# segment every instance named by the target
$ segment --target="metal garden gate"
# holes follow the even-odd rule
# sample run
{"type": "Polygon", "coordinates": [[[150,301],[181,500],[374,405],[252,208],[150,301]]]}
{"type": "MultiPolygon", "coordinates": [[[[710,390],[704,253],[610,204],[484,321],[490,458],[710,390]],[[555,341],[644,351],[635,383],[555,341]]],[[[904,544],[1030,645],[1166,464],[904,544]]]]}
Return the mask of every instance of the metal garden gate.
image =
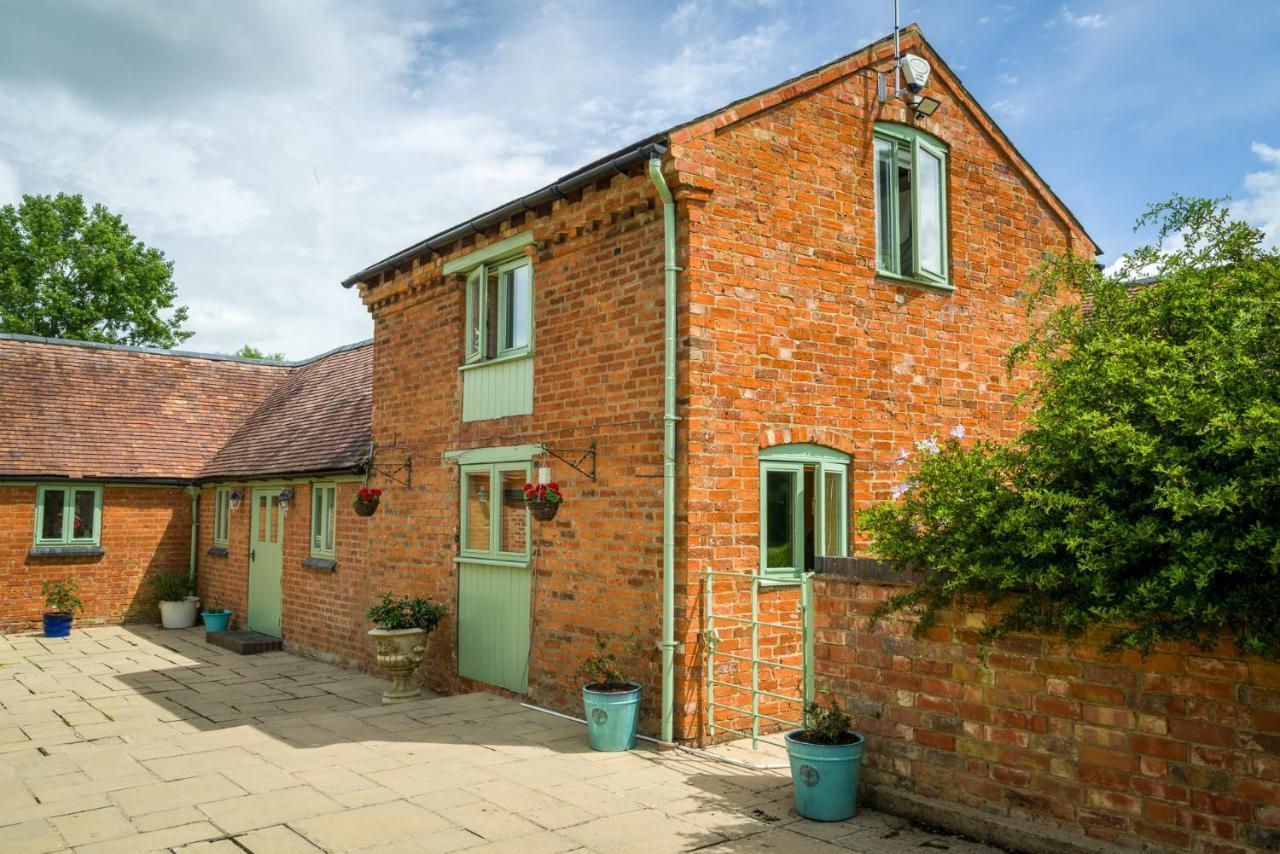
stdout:
{"type": "MultiPolygon", "coordinates": [[[[777,581],[760,575],[707,570],[705,586],[705,642],[707,715],[708,737],[714,744],[718,730],[751,739],[752,749],[758,749],[761,742],[785,747],[783,739],[768,737],[780,728],[793,729],[800,727],[804,706],[813,696],[813,641],[812,572],[801,573],[799,603],[794,623],[761,619],[760,596],[762,584],[777,585],[777,581]],[[749,584],[750,616],[743,616],[717,602],[716,578],[730,578],[749,584]],[[795,663],[796,656],[786,656],[791,661],[761,656],[761,627],[781,636],[799,634],[800,643],[799,664],[795,663]],[[761,669],[798,674],[799,693],[791,694],[761,688],[761,669]],[[725,640],[719,632],[742,628],[749,637],[749,655],[722,650],[725,640]],[[795,711],[792,718],[760,711],[762,697],[795,711]],[[749,708],[717,700],[727,693],[732,700],[735,696],[749,696],[749,708]],[[751,674],[748,684],[719,678],[723,669],[737,675],[751,674]],[[749,730],[725,724],[726,718],[734,722],[742,718],[750,719],[749,730]],[[717,666],[728,662],[735,664],[731,669],[717,666]],[[762,720],[770,732],[762,735],[762,720]],[[717,723],[717,711],[722,713],[717,723]]],[[[740,603],[740,596],[730,596],[731,602],[740,603]]],[[[734,639],[742,641],[740,630],[734,639]]]]}

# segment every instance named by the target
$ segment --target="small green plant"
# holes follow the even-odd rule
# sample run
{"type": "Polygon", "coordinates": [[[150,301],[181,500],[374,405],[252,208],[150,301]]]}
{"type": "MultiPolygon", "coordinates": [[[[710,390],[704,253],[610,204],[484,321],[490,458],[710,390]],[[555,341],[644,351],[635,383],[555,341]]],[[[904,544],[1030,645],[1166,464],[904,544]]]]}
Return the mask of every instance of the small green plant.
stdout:
{"type": "Polygon", "coordinates": [[[172,602],[184,600],[191,592],[191,584],[189,576],[181,572],[164,572],[155,575],[150,579],[157,601],[162,602],[172,602]]]}
{"type": "Polygon", "coordinates": [[[397,630],[418,628],[430,632],[437,626],[446,614],[446,607],[427,598],[405,596],[397,600],[389,592],[382,594],[381,601],[368,608],[365,618],[379,628],[390,630],[397,630]]]}
{"type": "Polygon", "coordinates": [[[843,711],[836,700],[832,699],[829,706],[824,706],[815,701],[808,702],[804,708],[800,740],[813,744],[832,745],[846,744],[855,741],[856,737],[852,732],[852,721],[849,715],[843,711]]]}
{"type": "Polygon", "coordinates": [[[83,610],[83,606],[78,594],[80,588],[78,583],[72,579],[66,579],[61,581],[45,580],[42,585],[42,593],[45,597],[46,609],[52,612],[72,614],[75,610],[83,610]]]}
{"type": "Polygon", "coordinates": [[[208,613],[220,614],[224,612],[225,610],[218,599],[212,599],[210,605],[204,610],[208,613]]]}
{"type": "Polygon", "coordinates": [[[615,654],[609,650],[607,642],[602,636],[596,635],[596,653],[585,660],[582,666],[582,672],[592,680],[590,687],[606,690],[615,690],[632,688],[632,683],[624,676],[615,654]]]}

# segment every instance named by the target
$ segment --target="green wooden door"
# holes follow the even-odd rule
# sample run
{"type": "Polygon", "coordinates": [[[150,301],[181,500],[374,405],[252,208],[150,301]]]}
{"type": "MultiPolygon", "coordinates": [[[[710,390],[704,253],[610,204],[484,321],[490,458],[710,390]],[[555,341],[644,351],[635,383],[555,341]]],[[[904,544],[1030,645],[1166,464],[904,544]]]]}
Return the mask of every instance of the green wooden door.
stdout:
{"type": "Polygon", "coordinates": [[[252,506],[248,598],[248,628],[273,637],[281,637],[282,572],[283,566],[283,514],[278,505],[278,489],[254,489],[252,506]]]}
{"type": "Polygon", "coordinates": [[[531,575],[528,567],[460,563],[459,574],[458,668],[462,676],[517,692],[528,690],[527,668],[530,645],[530,609],[531,575]]]}

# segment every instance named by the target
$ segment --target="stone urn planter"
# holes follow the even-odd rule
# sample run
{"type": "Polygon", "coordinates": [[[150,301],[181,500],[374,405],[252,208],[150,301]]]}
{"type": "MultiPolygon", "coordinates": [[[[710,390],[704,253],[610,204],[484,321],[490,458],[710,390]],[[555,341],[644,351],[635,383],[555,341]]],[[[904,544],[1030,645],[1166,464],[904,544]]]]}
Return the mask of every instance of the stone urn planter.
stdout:
{"type": "Polygon", "coordinates": [[[425,656],[428,632],[420,628],[394,629],[373,628],[368,633],[374,641],[376,658],[379,666],[391,676],[393,682],[382,694],[383,704],[390,704],[412,700],[421,696],[421,689],[412,683],[412,675],[425,656]]]}
{"type": "Polygon", "coordinates": [[[413,674],[424,658],[429,634],[439,623],[445,613],[445,607],[426,598],[405,596],[397,600],[389,593],[383,593],[380,602],[370,606],[365,617],[376,626],[367,633],[374,641],[376,658],[379,664],[392,678],[392,683],[382,696],[383,703],[390,704],[413,700],[421,696],[421,690],[412,681],[413,674]]]}

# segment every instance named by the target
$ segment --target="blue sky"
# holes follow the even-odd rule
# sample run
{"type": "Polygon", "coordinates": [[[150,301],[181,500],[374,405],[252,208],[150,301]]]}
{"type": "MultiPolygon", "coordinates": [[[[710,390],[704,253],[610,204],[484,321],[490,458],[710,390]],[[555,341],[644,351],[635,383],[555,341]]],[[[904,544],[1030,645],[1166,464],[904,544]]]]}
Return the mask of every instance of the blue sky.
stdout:
{"type": "MultiPolygon", "coordinates": [[[[0,6],[0,204],[29,193],[78,192],[125,215],[140,237],[175,260],[180,301],[191,306],[192,348],[227,351],[247,342],[299,358],[370,334],[368,316],[339,279],[410,242],[531,189],[613,148],[814,67],[891,31],[890,0],[674,0],[670,2],[374,0],[194,0],[180,4],[141,0],[52,0],[0,6]]],[[[1280,3],[1113,0],[1083,3],[938,1],[902,4],[903,23],[914,21],[1106,251],[1107,263],[1137,242],[1129,226],[1145,205],[1173,193],[1234,196],[1236,211],[1276,234],[1280,231],[1280,79],[1273,46],[1280,36],[1280,3]]]]}

